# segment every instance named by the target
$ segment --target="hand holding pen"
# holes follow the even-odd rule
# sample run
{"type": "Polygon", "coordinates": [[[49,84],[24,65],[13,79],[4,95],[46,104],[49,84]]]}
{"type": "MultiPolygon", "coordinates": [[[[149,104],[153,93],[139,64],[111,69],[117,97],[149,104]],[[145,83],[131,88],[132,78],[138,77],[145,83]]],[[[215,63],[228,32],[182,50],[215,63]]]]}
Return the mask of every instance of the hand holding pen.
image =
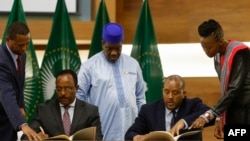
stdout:
{"type": "Polygon", "coordinates": [[[49,137],[45,132],[43,128],[41,126],[39,127],[41,132],[39,132],[40,137],[43,139],[45,139],[49,137]]]}

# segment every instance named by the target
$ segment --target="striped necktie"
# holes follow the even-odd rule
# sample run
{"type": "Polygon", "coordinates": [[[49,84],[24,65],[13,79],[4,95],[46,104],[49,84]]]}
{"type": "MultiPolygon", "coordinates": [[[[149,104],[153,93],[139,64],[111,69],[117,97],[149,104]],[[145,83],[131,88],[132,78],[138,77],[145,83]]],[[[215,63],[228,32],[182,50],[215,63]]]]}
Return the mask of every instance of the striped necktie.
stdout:
{"type": "Polygon", "coordinates": [[[65,110],[63,116],[63,122],[64,130],[66,135],[70,135],[70,131],[71,125],[70,116],[68,110],[70,107],[71,106],[65,106],[64,108],[65,110]]]}

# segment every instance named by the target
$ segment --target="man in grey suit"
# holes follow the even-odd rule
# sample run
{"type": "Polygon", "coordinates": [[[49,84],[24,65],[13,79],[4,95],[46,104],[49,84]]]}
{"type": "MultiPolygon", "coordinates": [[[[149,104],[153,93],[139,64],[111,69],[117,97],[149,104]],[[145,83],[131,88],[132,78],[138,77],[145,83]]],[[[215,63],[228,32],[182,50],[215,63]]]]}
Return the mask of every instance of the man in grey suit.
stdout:
{"type": "MultiPolygon", "coordinates": [[[[67,106],[71,124],[68,135],[71,135],[80,130],[89,127],[96,126],[96,139],[101,140],[102,138],[100,118],[99,116],[98,107],[87,103],[76,98],[76,93],[79,86],[78,85],[77,75],[74,71],[70,70],[63,70],[57,74],[56,79],[56,89],[57,97],[45,103],[38,105],[37,112],[35,117],[33,121],[31,122],[30,127],[36,131],[43,138],[45,138],[68,133],[64,127],[63,121],[65,109],[63,108],[67,106]],[[42,134],[41,128],[45,131],[42,134]]],[[[21,139],[25,139],[24,135],[21,139]]]]}

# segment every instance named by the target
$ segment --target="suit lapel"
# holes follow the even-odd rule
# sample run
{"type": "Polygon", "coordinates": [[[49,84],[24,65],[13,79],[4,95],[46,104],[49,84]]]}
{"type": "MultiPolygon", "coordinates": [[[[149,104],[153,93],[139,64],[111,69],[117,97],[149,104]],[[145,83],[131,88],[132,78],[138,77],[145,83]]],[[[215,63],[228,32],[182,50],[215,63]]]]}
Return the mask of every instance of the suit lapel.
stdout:
{"type": "MultiPolygon", "coordinates": [[[[5,62],[11,62],[13,63],[9,63],[11,64],[9,65],[11,69],[13,75],[14,73],[15,75],[14,74],[16,82],[17,83],[20,90],[21,86],[19,78],[16,67],[15,62],[14,63],[13,60],[9,51],[8,50],[6,45],[2,46],[2,47],[5,53],[7,58],[5,58],[9,60],[5,62]]],[[[21,66],[24,67],[26,66],[21,66]]],[[[22,58],[24,58],[23,56],[22,58]]]]}
{"type": "MultiPolygon", "coordinates": [[[[15,80],[14,78],[17,87],[18,93],[17,92],[18,96],[16,97],[19,97],[22,92],[23,94],[22,89],[23,84],[22,83],[23,81],[20,81],[20,79],[18,75],[16,67],[15,62],[13,62],[13,60],[9,51],[8,50],[6,45],[5,45],[1,47],[4,51],[6,55],[6,59],[8,59],[5,61],[10,63],[8,64],[11,70],[10,70],[14,76],[15,80]]],[[[22,100],[23,99],[17,98],[17,100],[19,100],[18,104],[19,102],[19,104],[23,102],[20,102],[20,100],[22,100]]],[[[24,78],[22,79],[24,80],[24,78]]]]}
{"type": "Polygon", "coordinates": [[[185,115],[185,111],[188,106],[187,104],[186,106],[186,97],[185,97],[182,102],[177,113],[176,118],[177,122],[180,118],[181,120],[181,116],[182,118],[184,113],[185,115]]]}
{"type": "Polygon", "coordinates": [[[161,121],[158,123],[161,123],[157,126],[159,126],[159,129],[164,130],[166,130],[165,124],[166,126],[165,116],[166,114],[164,113],[166,113],[165,109],[165,105],[163,101],[163,99],[158,105],[158,109],[159,109],[157,114],[155,115],[159,115],[158,119],[159,117],[158,121],[161,121]],[[163,122],[164,124],[162,124],[163,122]]]}
{"type": "Polygon", "coordinates": [[[22,66],[21,71],[21,82],[24,82],[25,78],[25,67],[26,61],[25,63],[26,59],[26,55],[24,54],[22,55],[21,68],[22,66]]]}
{"type": "Polygon", "coordinates": [[[85,110],[84,108],[84,104],[77,99],[76,98],[76,102],[75,105],[73,118],[71,126],[71,133],[73,133],[77,131],[77,127],[80,120],[83,120],[83,117],[82,117],[85,110]]]}
{"type": "Polygon", "coordinates": [[[52,109],[52,111],[54,119],[55,122],[58,127],[58,130],[62,132],[63,133],[64,133],[63,122],[62,123],[61,110],[59,104],[59,103],[56,99],[55,101],[52,106],[54,106],[50,109],[52,109]]]}
{"type": "MultiPolygon", "coordinates": [[[[13,72],[13,74],[17,74],[17,68],[16,70],[15,61],[14,63],[13,60],[9,51],[8,50],[6,45],[5,45],[3,46],[2,46],[7,58],[8,58],[9,61],[7,62],[11,62],[13,63],[9,63],[12,65],[10,65],[12,69],[11,69],[13,72]]],[[[17,76],[19,75],[15,75],[17,76]]]]}

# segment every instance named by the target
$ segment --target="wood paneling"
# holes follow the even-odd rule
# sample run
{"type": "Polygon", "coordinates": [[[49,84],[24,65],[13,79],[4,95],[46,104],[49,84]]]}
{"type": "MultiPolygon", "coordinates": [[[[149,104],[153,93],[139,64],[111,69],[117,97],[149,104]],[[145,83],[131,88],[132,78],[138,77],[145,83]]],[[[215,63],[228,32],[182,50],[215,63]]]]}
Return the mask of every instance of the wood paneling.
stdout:
{"type": "MultiPolygon", "coordinates": [[[[187,98],[188,97],[198,97],[202,99],[204,103],[208,105],[209,106],[214,106],[217,101],[220,97],[220,87],[219,82],[217,77],[185,77],[184,79],[186,83],[187,98]]],[[[218,140],[213,136],[214,130],[214,126],[209,126],[211,127],[204,128],[203,133],[203,141],[220,141],[222,140],[218,140]]]]}
{"type": "MultiPolygon", "coordinates": [[[[224,29],[225,35],[225,39],[234,39],[244,41],[250,41],[250,20],[249,16],[250,10],[250,0],[244,0],[237,1],[229,0],[206,0],[208,1],[200,0],[148,0],[154,25],[156,36],[158,43],[184,43],[199,42],[199,38],[197,34],[197,26],[202,22],[210,18],[213,18],[219,21],[224,29]]],[[[131,44],[133,40],[143,0],[106,0],[106,2],[111,21],[116,21],[122,24],[125,30],[125,43],[131,44]]],[[[196,78],[185,78],[186,82],[186,89],[188,93],[188,97],[200,97],[204,102],[210,106],[214,105],[220,96],[218,79],[213,77],[211,78],[198,77],[196,78]]],[[[31,30],[32,39],[42,39],[47,40],[49,37],[53,21],[46,19],[35,20],[27,18],[28,24],[31,30]]],[[[95,22],[93,21],[88,22],[84,21],[72,20],[72,24],[76,40],[91,41],[93,29],[95,22]]],[[[217,141],[213,136],[213,127],[204,128],[203,137],[204,135],[203,141],[217,141]]],[[[4,31],[8,19],[0,19],[0,32],[4,31]]],[[[99,0],[93,0],[93,13],[96,14],[99,0]]],[[[88,49],[88,44],[78,44],[80,49],[88,49]]],[[[44,49],[47,43],[42,44],[37,44],[37,48],[44,49]]],[[[95,15],[93,15],[93,19],[95,19],[95,15]]]]}
{"type": "MultiPolygon", "coordinates": [[[[49,38],[52,26],[52,21],[50,20],[27,20],[27,23],[30,29],[32,38],[33,40],[40,39],[48,40],[49,38]]],[[[71,21],[72,26],[76,41],[77,40],[85,40],[90,41],[92,37],[92,33],[94,26],[94,21],[85,22],[81,21],[79,21],[73,20],[75,21],[71,21]]],[[[5,28],[7,21],[5,20],[0,20],[0,31],[2,31],[2,35],[5,30],[5,28]]],[[[47,44],[43,44],[42,46],[41,42],[38,46],[45,47],[46,45],[47,44]]],[[[84,48],[87,49],[89,48],[84,48]]]]}
{"type": "MultiPolygon", "coordinates": [[[[202,22],[210,18],[213,18],[219,21],[223,27],[225,32],[225,39],[234,39],[244,41],[250,41],[250,20],[249,16],[250,10],[250,0],[245,0],[237,1],[237,4],[232,0],[220,0],[219,2],[215,0],[206,1],[194,0],[148,0],[158,43],[182,43],[199,42],[199,38],[197,34],[197,26],[202,22]]],[[[133,40],[143,0],[105,0],[111,21],[116,21],[122,24],[125,30],[125,43],[131,44],[133,40]]],[[[52,20],[44,18],[34,20],[31,18],[27,17],[27,21],[31,29],[33,39],[48,39],[51,30],[52,20]]],[[[93,29],[95,22],[93,21],[78,21],[80,20],[71,20],[76,40],[91,40],[93,29]]],[[[94,21],[99,4],[100,0],[93,0],[93,19],[94,21]]],[[[7,20],[7,18],[0,19],[0,31],[4,31],[7,20]]]]}
{"type": "MultiPolygon", "coordinates": [[[[116,20],[116,18],[118,14],[117,10],[117,6],[120,1],[118,0],[105,0],[105,2],[109,16],[111,22],[117,21],[116,20]]],[[[100,0],[92,0],[93,9],[92,10],[92,15],[94,21],[96,18],[97,13],[98,11],[100,0]]]]}
{"type": "MultiPolygon", "coordinates": [[[[223,27],[225,32],[225,39],[233,39],[245,41],[250,41],[250,20],[249,16],[250,10],[250,0],[241,0],[236,2],[232,0],[222,0],[218,1],[214,0],[203,1],[199,0],[148,0],[157,38],[159,43],[176,43],[199,42],[199,38],[197,34],[197,26],[205,20],[213,18],[219,21],[223,27]]],[[[140,12],[140,9],[142,5],[142,0],[120,0],[124,1],[124,9],[119,13],[123,13],[117,19],[125,28],[125,40],[127,43],[131,43],[135,33],[136,26],[140,12]]]]}

